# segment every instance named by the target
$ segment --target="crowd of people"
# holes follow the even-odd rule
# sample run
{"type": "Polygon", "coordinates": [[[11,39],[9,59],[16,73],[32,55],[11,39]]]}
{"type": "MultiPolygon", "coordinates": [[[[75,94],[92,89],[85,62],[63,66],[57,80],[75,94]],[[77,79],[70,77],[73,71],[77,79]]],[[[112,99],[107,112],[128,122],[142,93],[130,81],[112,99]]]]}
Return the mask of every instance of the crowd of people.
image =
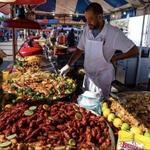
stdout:
{"type": "MultiPolygon", "coordinates": [[[[6,29],[0,29],[0,42],[9,42],[12,38],[12,30],[6,29]]],[[[16,33],[16,39],[20,39],[24,40],[25,38],[25,36],[23,30],[17,30],[16,33]]]]}
{"type": "Polygon", "coordinates": [[[68,31],[65,31],[63,28],[59,30],[58,29],[54,27],[50,32],[43,32],[42,34],[42,38],[49,39],[50,42],[52,46],[57,45],[65,45],[69,47],[72,47],[76,45],[77,41],[77,39],[79,35],[76,35],[74,30],[73,28],[68,31]]]}
{"type": "MultiPolygon", "coordinates": [[[[38,35],[42,37],[40,38],[48,39],[50,42],[52,46],[57,45],[64,45],[70,47],[72,47],[76,45],[78,40],[77,39],[79,38],[79,34],[76,34],[74,29],[72,28],[67,29],[69,30],[64,30],[63,27],[58,29],[59,28],[54,27],[50,30],[43,30],[39,32],[39,31],[30,30],[28,37],[33,36],[38,36],[38,35]]],[[[12,38],[12,31],[10,30],[5,29],[1,29],[0,32],[0,42],[7,42],[11,40],[12,38]]],[[[17,30],[16,33],[16,39],[22,39],[24,41],[26,40],[26,36],[23,30],[17,30]]]]}
{"type": "Polygon", "coordinates": [[[10,41],[8,40],[12,37],[10,32],[8,31],[10,30],[6,30],[2,29],[0,31],[0,42],[6,41],[10,41]]]}

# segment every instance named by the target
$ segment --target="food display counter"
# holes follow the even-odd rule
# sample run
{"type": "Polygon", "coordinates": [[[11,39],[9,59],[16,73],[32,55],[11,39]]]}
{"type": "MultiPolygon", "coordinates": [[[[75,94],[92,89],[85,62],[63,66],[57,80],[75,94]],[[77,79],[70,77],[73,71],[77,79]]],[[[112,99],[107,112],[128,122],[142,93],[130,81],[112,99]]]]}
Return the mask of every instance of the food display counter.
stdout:
{"type": "Polygon", "coordinates": [[[77,105],[77,99],[72,96],[75,92],[77,83],[69,77],[63,77],[53,73],[47,71],[43,71],[41,66],[42,62],[41,56],[28,56],[30,57],[18,58],[17,63],[9,70],[3,72],[3,78],[2,87],[3,91],[2,104],[2,109],[0,113],[0,149],[15,149],[19,150],[26,149],[35,149],[33,150],[42,149],[50,149],[54,150],[79,149],[114,149],[115,146],[114,141],[114,136],[110,126],[105,119],[105,118],[95,113],[77,105]],[[66,99],[69,95],[69,101],[66,99]]]}
{"type": "Polygon", "coordinates": [[[83,149],[92,150],[90,149],[99,150],[114,150],[120,141],[120,135],[123,136],[129,133],[142,136],[149,139],[150,130],[149,123],[149,115],[150,95],[148,92],[138,93],[140,92],[121,93],[118,95],[113,95],[102,103],[99,104],[99,111],[102,112],[101,115],[88,109],[84,108],[77,104],[78,100],[77,101],[78,96],[76,91],[78,87],[78,82],[70,77],[62,77],[54,71],[53,72],[45,71],[42,67],[48,63],[43,62],[43,56],[30,56],[22,58],[18,57],[15,65],[11,69],[3,71],[3,75],[0,120],[0,149],[14,149],[18,150],[27,149],[36,150],[41,149],[48,150],[46,149],[55,150],[85,150],[83,149]],[[121,133],[126,132],[128,133],[121,133]]]}

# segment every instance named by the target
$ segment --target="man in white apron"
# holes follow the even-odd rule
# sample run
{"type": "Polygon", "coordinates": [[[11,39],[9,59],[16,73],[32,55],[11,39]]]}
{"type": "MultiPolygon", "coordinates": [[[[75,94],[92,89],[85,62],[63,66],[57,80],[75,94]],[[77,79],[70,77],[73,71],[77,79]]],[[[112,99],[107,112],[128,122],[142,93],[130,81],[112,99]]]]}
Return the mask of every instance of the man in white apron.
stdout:
{"type": "Polygon", "coordinates": [[[103,96],[105,97],[109,96],[111,84],[112,82],[115,78],[114,69],[112,63],[116,62],[115,61],[132,57],[138,54],[138,49],[133,42],[126,37],[121,30],[110,25],[104,22],[103,17],[103,10],[101,6],[97,3],[92,3],[86,8],[85,12],[85,16],[87,21],[87,24],[84,29],[78,44],[77,49],[77,50],[73,55],[69,61],[68,64],[63,67],[60,72],[61,75],[65,75],[69,72],[70,68],[75,62],[77,60],[78,60],[84,50],[85,55],[84,66],[86,73],[85,77],[84,78],[83,88],[90,91],[99,92],[102,90],[103,96]],[[119,55],[114,55],[114,54],[116,50],[120,50],[124,53],[119,55]]]}

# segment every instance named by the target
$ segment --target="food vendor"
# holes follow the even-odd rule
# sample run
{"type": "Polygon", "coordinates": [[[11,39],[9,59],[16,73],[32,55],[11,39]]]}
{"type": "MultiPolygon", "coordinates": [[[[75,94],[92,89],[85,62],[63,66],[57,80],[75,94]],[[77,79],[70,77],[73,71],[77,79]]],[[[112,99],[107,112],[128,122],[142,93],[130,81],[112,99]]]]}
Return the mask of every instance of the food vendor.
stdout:
{"type": "Polygon", "coordinates": [[[100,4],[96,3],[92,3],[86,8],[85,12],[85,16],[87,21],[87,25],[85,26],[82,34],[79,41],[76,52],[73,54],[67,65],[66,65],[60,70],[60,74],[62,75],[66,75],[69,71],[71,67],[79,58],[83,52],[83,50],[85,54],[84,67],[86,73],[84,79],[83,86],[85,90],[93,91],[95,92],[99,92],[102,88],[103,96],[106,97],[109,95],[112,81],[115,79],[115,75],[114,68],[112,64],[117,61],[121,60],[138,55],[139,51],[138,49],[132,41],[127,38],[121,30],[117,28],[112,26],[104,21],[103,16],[103,9],[100,4]],[[116,50],[120,50],[124,53],[118,55],[114,55],[116,50]]]}

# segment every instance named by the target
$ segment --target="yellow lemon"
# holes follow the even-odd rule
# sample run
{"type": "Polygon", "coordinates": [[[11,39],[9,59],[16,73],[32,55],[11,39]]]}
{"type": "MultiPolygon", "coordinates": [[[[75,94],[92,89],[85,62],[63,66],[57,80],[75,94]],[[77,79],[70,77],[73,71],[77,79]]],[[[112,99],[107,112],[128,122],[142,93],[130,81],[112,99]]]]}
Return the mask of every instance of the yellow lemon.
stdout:
{"type": "Polygon", "coordinates": [[[102,107],[104,107],[108,108],[108,105],[105,101],[102,105],[102,107]]]}
{"type": "Polygon", "coordinates": [[[103,116],[107,118],[110,113],[110,109],[109,108],[105,108],[107,109],[104,109],[103,114],[103,116]]]}
{"type": "Polygon", "coordinates": [[[130,129],[130,128],[129,124],[125,123],[123,123],[121,127],[121,131],[122,130],[126,131],[130,129]]]}
{"type": "Polygon", "coordinates": [[[110,113],[107,118],[108,121],[111,122],[115,119],[115,114],[114,113],[110,113]]]}
{"type": "Polygon", "coordinates": [[[115,118],[113,122],[113,124],[116,128],[120,128],[121,127],[123,123],[121,119],[119,118],[115,118]]]}

